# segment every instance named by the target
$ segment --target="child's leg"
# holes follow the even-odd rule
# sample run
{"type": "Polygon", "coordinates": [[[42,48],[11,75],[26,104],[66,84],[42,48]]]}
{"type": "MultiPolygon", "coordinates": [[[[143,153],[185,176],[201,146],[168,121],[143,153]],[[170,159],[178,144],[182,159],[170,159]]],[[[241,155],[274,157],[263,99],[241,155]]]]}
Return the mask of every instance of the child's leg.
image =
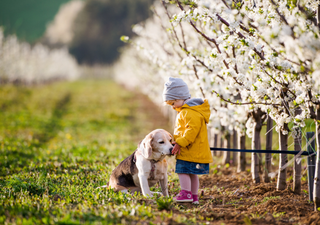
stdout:
{"type": "Polygon", "coordinates": [[[193,202],[193,197],[191,191],[191,180],[189,174],[186,174],[178,173],[181,189],[181,190],[177,196],[173,198],[174,201],[179,202],[193,202]]]}
{"type": "Polygon", "coordinates": [[[199,179],[197,175],[195,174],[190,174],[191,184],[191,189],[193,200],[193,204],[199,204],[198,195],[199,183],[199,179]]]}
{"type": "Polygon", "coordinates": [[[178,174],[181,188],[181,190],[191,191],[191,183],[190,174],[184,174],[180,173],[178,174]]]}
{"type": "Polygon", "coordinates": [[[199,179],[197,175],[195,174],[188,174],[190,175],[191,183],[191,191],[193,195],[198,195],[199,183],[199,179]]]}

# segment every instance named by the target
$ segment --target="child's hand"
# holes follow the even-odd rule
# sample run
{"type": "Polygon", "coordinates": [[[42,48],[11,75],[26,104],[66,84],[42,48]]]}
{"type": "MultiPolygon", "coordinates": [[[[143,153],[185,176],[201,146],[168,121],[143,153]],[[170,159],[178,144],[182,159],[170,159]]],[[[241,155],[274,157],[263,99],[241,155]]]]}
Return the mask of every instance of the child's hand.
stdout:
{"type": "Polygon", "coordinates": [[[173,155],[180,154],[180,152],[181,150],[179,145],[175,142],[173,142],[174,146],[173,151],[172,149],[172,153],[173,155]]]}

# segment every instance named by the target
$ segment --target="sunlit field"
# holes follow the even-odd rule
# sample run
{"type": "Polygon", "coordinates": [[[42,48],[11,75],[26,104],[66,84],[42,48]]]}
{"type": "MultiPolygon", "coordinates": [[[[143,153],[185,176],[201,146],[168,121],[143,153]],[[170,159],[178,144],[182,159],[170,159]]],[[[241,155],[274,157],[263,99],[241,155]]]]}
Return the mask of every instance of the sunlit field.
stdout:
{"type": "MultiPolygon", "coordinates": [[[[200,176],[200,206],[189,203],[177,204],[172,199],[179,191],[179,184],[177,176],[173,171],[175,159],[169,158],[168,182],[170,198],[158,196],[149,199],[137,194],[116,193],[111,189],[99,187],[107,184],[112,169],[133,152],[144,136],[154,129],[159,128],[166,129],[172,133],[172,127],[151,100],[136,92],[129,91],[111,81],[103,80],[90,81],[63,82],[29,87],[23,86],[4,85],[0,87],[0,224],[171,224],[309,224],[320,219],[317,212],[313,212],[313,204],[308,200],[307,174],[305,168],[302,177],[302,192],[299,196],[292,193],[292,170],[290,166],[287,179],[288,189],[281,191],[276,191],[276,177],[270,183],[253,184],[250,169],[249,153],[246,171],[237,174],[235,166],[220,164],[221,158],[216,157],[210,167],[209,175],[200,176]]],[[[156,185],[151,191],[160,191],[160,186],[156,185]]]]}
{"type": "MultiPolygon", "coordinates": [[[[121,161],[135,150],[138,142],[142,138],[156,126],[166,128],[167,121],[160,117],[156,122],[151,114],[146,112],[144,106],[147,98],[137,94],[129,92],[112,82],[106,81],[85,81],[72,83],[58,83],[50,85],[30,87],[19,87],[8,85],[0,88],[0,197],[0,223],[13,224],[32,224],[36,223],[51,224],[56,223],[69,224],[101,222],[106,223],[120,223],[124,219],[129,221],[150,219],[156,216],[152,211],[150,206],[142,204],[132,204],[133,199],[122,194],[96,188],[107,183],[110,172],[121,161]]],[[[148,107],[154,107],[151,102],[148,107]]]]}

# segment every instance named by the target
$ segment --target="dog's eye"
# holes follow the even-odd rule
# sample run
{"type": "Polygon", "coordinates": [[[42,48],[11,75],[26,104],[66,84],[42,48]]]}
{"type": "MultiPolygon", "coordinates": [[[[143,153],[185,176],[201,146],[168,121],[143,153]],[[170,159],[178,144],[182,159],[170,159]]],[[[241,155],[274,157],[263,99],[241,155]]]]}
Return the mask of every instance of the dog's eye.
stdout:
{"type": "Polygon", "coordinates": [[[164,144],[164,141],[162,141],[158,143],[163,144],[164,144]]]}

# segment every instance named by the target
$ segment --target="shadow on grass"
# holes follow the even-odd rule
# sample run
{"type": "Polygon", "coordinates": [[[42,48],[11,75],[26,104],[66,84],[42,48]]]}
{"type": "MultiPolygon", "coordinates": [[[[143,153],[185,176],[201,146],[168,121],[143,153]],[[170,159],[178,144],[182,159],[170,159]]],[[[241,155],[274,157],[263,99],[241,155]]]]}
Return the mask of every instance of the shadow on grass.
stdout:
{"type": "Polygon", "coordinates": [[[71,99],[71,94],[67,94],[57,102],[53,110],[52,115],[48,122],[44,124],[44,125],[40,132],[35,134],[32,142],[27,145],[20,143],[24,141],[14,139],[10,139],[3,143],[0,149],[0,176],[4,176],[18,172],[24,167],[29,165],[31,160],[37,157],[38,152],[40,151],[39,148],[44,146],[50,139],[54,138],[59,131],[62,127],[62,123],[61,123],[63,115],[66,114],[68,108],[67,107],[71,99]]]}
{"type": "Polygon", "coordinates": [[[34,135],[34,139],[35,138],[39,140],[39,145],[41,146],[45,144],[53,138],[54,138],[59,131],[62,127],[61,121],[64,114],[66,114],[68,109],[67,107],[71,100],[71,94],[67,93],[64,97],[59,100],[54,107],[52,115],[49,121],[45,124],[44,125],[42,131],[39,133],[34,135]]]}
{"type": "MultiPolygon", "coordinates": [[[[14,90],[12,87],[3,88],[5,87],[1,86],[0,87],[0,90],[2,95],[0,98],[0,109],[1,111],[5,111],[12,107],[16,107],[17,105],[21,105],[25,106],[26,99],[30,97],[31,95],[31,91],[28,89],[24,87],[20,86],[15,86],[14,90]]],[[[1,85],[1,81],[0,80],[0,85],[1,85]]]]}
{"type": "Polygon", "coordinates": [[[29,164],[31,159],[32,159],[36,156],[35,155],[29,151],[28,153],[24,152],[22,152],[24,148],[17,150],[8,150],[8,149],[0,151],[1,156],[0,157],[0,177],[16,173],[17,172],[22,168],[29,164]]]}

